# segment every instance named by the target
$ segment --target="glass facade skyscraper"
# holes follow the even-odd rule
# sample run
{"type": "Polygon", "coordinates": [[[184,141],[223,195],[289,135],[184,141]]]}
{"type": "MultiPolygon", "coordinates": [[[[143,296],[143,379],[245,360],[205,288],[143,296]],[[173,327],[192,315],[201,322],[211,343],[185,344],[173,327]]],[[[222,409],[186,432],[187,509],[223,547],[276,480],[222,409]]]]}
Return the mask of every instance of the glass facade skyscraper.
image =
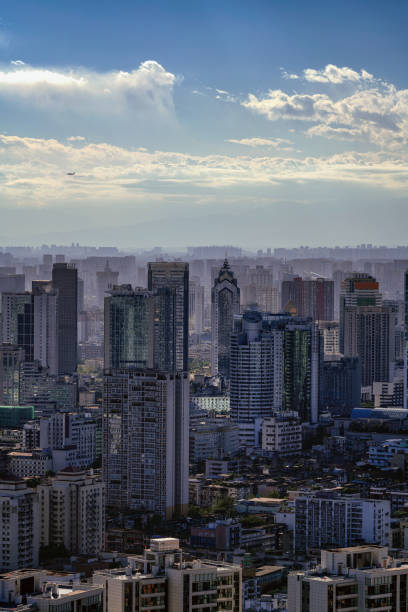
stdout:
{"type": "Polygon", "coordinates": [[[114,286],[109,296],[105,298],[105,368],[143,368],[152,367],[153,344],[152,340],[154,308],[152,293],[144,289],[132,289],[131,285],[114,286]]]}
{"type": "Polygon", "coordinates": [[[57,302],[57,332],[58,354],[58,373],[62,375],[71,375],[77,370],[77,321],[78,299],[78,274],[75,265],[66,263],[54,263],[52,270],[52,287],[58,291],[57,302]]]}
{"type": "MultiPolygon", "coordinates": [[[[160,296],[156,309],[155,318],[163,325],[169,325],[166,332],[167,338],[157,355],[155,367],[159,366],[163,369],[177,371],[188,371],[188,333],[189,311],[189,263],[177,262],[148,262],[148,289],[160,296]],[[161,367],[163,358],[167,366],[161,367]],[[168,352],[165,358],[163,351],[168,352]]],[[[163,342],[163,337],[156,326],[156,347],[158,346],[157,342],[163,342]]]]}

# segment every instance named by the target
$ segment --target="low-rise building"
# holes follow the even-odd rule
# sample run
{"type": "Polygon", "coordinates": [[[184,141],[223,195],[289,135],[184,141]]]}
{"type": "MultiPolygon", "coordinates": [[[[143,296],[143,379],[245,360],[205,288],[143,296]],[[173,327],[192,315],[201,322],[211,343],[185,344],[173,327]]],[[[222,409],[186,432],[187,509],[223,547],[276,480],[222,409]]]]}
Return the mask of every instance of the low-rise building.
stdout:
{"type": "Polygon", "coordinates": [[[30,451],[12,451],[8,453],[9,463],[9,471],[15,476],[19,478],[32,477],[41,477],[45,476],[47,472],[53,470],[53,463],[52,456],[49,451],[37,448],[30,451]]]}
{"type": "Polygon", "coordinates": [[[190,428],[190,461],[195,462],[211,458],[220,459],[236,454],[239,450],[239,426],[226,419],[206,419],[190,428]]]}
{"type": "Polygon", "coordinates": [[[269,452],[278,453],[283,456],[296,454],[301,452],[302,448],[302,425],[297,413],[290,413],[286,414],[282,414],[269,417],[264,419],[262,425],[262,449],[269,452]]]}
{"type": "Polygon", "coordinates": [[[125,612],[129,610],[136,612],[154,610],[165,612],[190,612],[202,610],[229,610],[233,612],[242,612],[242,571],[240,567],[218,561],[202,560],[185,561],[177,538],[152,538],[149,549],[145,550],[143,556],[132,556],[128,558],[129,566],[125,568],[95,572],[92,584],[105,586],[105,612],[125,612]]]}
{"type": "Polygon", "coordinates": [[[408,455],[408,440],[404,438],[395,438],[372,444],[369,447],[369,463],[374,466],[383,468],[392,466],[393,458],[399,454],[402,455],[408,455]]]}
{"type": "Polygon", "coordinates": [[[0,574],[0,609],[18,610],[18,612],[82,612],[86,610],[90,612],[103,612],[103,587],[81,583],[79,574],[72,574],[64,572],[50,572],[45,570],[31,569],[22,569],[9,572],[5,574],[0,574]]]}
{"type": "Polygon", "coordinates": [[[314,570],[290,572],[288,579],[288,612],[337,612],[341,611],[364,612],[368,610],[388,611],[401,611],[406,609],[407,601],[408,564],[389,557],[387,547],[377,546],[358,546],[321,551],[321,564],[314,570]]]}
{"type": "Polygon", "coordinates": [[[241,545],[242,527],[239,521],[232,519],[226,519],[208,523],[208,525],[200,527],[191,527],[190,538],[190,546],[197,548],[206,548],[216,550],[231,550],[235,548],[239,548],[241,545]]]}

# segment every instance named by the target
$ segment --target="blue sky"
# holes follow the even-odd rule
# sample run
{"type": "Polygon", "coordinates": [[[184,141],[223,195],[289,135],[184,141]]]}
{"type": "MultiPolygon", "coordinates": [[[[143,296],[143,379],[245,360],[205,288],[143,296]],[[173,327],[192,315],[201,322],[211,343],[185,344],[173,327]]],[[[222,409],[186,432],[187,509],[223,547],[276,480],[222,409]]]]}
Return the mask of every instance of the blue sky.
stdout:
{"type": "Polygon", "coordinates": [[[8,244],[74,241],[132,246],[234,243],[250,247],[369,242],[380,244],[406,243],[408,163],[407,3],[398,1],[288,2],[274,0],[185,2],[23,1],[0,6],[0,243],[8,244]]]}

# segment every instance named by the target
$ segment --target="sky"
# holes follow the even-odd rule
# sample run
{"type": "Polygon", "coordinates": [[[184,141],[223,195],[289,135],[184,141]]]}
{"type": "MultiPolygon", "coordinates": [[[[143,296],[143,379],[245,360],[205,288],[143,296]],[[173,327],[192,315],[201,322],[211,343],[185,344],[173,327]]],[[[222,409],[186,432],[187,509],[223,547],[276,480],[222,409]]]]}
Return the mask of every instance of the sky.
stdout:
{"type": "Polygon", "coordinates": [[[407,3],[399,0],[346,0],[338,2],[294,0],[222,0],[190,1],[21,0],[0,4],[0,245],[71,243],[113,245],[138,248],[160,245],[176,247],[194,244],[234,244],[252,248],[306,245],[406,244],[408,223],[408,71],[407,3]]]}

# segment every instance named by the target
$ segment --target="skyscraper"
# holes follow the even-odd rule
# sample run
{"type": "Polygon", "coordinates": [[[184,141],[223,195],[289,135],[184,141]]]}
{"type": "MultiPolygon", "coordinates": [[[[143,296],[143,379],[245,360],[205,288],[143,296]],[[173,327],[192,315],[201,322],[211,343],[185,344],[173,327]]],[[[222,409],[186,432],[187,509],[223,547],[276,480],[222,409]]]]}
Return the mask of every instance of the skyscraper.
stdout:
{"type": "Polygon", "coordinates": [[[219,374],[228,378],[230,377],[230,352],[231,334],[233,330],[234,315],[240,314],[240,290],[236,280],[226,258],[223,265],[214,281],[214,285],[212,289],[211,302],[212,344],[211,342],[211,367],[213,376],[219,374]]]}
{"type": "Polygon", "coordinates": [[[20,365],[24,359],[24,350],[16,345],[4,343],[0,345],[0,405],[16,406],[20,404],[20,365]]]}
{"type": "Polygon", "coordinates": [[[152,293],[144,289],[132,289],[131,285],[120,285],[112,288],[105,300],[105,320],[104,331],[105,339],[104,343],[105,351],[105,368],[145,368],[153,366],[153,333],[154,299],[152,293]]]}
{"type": "Polygon", "coordinates": [[[408,406],[408,270],[406,270],[404,276],[404,290],[405,312],[405,341],[404,364],[404,407],[407,408],[408,406]]]}
{"type": "Polygon", "coordinates": [[[333,280],[323,278],[303,279],[299,276],[291,280],[286,280],[282,282],[282,297],[281,301],[282,309],[284,312],[288,303],[292,302],[296,309],[297,315],[305,317],[310,317],[315,321],[332,321],[334,317],[334,284],[333,280]]]}
{"type": "Polygon", "coordinates": [[[34,360],[38,360],[42,366],[49,368],[49,374],[54,375],[58,375],[58,345],[57,322],[58,314],[57,305],[58,293],[52,286],[51,282],[41,284],[33,282],[33,289],[34,327],[34,349],[33,354],[34,360]]]}
{"type": "Polygon", "coordinates": [[[58,291],[58,298],[57,303],[58,307],[57,326],[58,358],[58,373],[71,375],[76,371],[77,365],[77,311],[78,289],[78,276],[76,267],[72,264],[62,263],[54,263],[52,270],[52,287],[58,291]]]}
{"type": "Polygon", "coordinates": [[[200,283],[199,277],[194,277],[194,279],[189,282],[189,314],[190,330],[193,330],[195,334],[200,334],[203,332],[204,324],[204,288],[200,283]]]}
{"type": "Polygon", "coordinates": [[[103,454],[103,469],[108,505],[155,513],[167,518],[186,513],[188,504],[189,422],[189,382],[187,373],[165,373],[154,370],[122,369],[106,370],[104,381],[103,454]]]}
{"type": "Polygon", "coordinates": [[[239,424],[241,443],[250,446],[259,444],[258,436],[262,419],[280,411],[298,412],[303,421],[316,422],[318,417],[319,377],[321,362],[320,336],[316,324],[310,319],[281,314],[276,315],[254,311],[247,311],[240,317],[235,317],[234,331],[231,337],[231,387],[230,392],[231,418],[239,424]]]}
{"type": "Polygon", "coordinates": [[[344,353],[344,328],[345,324],[344,319],[344,311],[346,306],[351,306],[355,307],[364,306],[382,306],[382,296],[379,290],[379,283],[373,277],[366,273],[353,273],[350,277],[346,278],[342,283],[339,312],[340,318],[340,326],[339,345],[340,353],[344,353]]]}
{"type": "Polygon", "coordinates": [[[167,360],[175,371],[188,371],[188,330],[189,308],[189,268],[188,263],[178,262],[149,262],[148,267],[148,287],[149,291],[163,290],[161,303],[159,301],[157,315],[161,322],[169,321],[169,316],[174,316],[174,324],[170,324],[171,333],[166,344],[166,351],[172,355],[167,360]],[[160,308],[164,309],[168,312],[160,313],[160,308]],[[174,302],[174,313],[169,312],[173,307],[174,302]]]}
{"type": "Polygon", "coordinates": [[[360,357],[362,373],[362,386],[369,386],[376,382],[383,382],[390,381],[391,375],[391,367],[395,357],[395,308],[391,306],[345,306],[343,310],[343,329],[344,357],[360,357]]]}
{"type": "Polygon", "coordinates": [[[332,414],[349,417],[353,408],[361,407],[361,365],[358,357],[342,357],[339,355],[333,355],[324,361],[322,369],[322,377],[320,387],[320,404],[323,410],[328,409],[332,414]]]}
{"type": "Polygon", "coordinates": [[[2,338],[3,342],[16,345],[24,349],[24,357],[26,361],[32,361],[34,357],[34,308],[33,297],[31,293],[27,292],[23,293],[2,293],[2,325],[3,331],[2,338]]]}
{"type": "Polygon", "coordinates": [[[309,421],[315,424],[318,420],[319,382],[322,359],[322,345],[319,332],[315,322],[310,319],[305,319],[294,317],[285,324],[283,345],[284,353],[283,378],[283,410],[288,411],[297,411],[303,421],[309,421]]]}

